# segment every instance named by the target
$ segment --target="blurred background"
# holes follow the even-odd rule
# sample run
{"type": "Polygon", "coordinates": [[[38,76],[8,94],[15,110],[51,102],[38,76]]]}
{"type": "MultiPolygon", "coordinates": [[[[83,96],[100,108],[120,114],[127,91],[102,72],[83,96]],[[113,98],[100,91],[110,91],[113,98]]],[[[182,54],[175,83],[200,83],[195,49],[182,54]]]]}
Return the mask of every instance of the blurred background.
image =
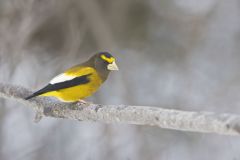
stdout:
{"type": "MultiPolygon", "coordinates": [[[[0,82],[22,85],[33,90],[39,89],[58,73],[73,65],[84,61],[98,51],[110,51],[116,58],[121,71],[111,74],[108,80],[97,94],[88,100],[97,103],[114,104],[144,105],[193,111],[213,111],[219,113],[240,113],[240,8],[240,0],[147,0],[58,0],[0,0],[0,82]]],[[[210,159],[227,160],[240,160],[239,148],[240,144],[240,138],[210,134],[193,133],[162,129],[153,127],[118,124],[114,125],[98,123],[79,122],[49,118],[45,118],[38,124],[33,123],[34,113],[31,109],[14,102],[0,99],[0,160],[46,160],[50,159],[67,160],[184,160],[206,160],[210,159]]]]}

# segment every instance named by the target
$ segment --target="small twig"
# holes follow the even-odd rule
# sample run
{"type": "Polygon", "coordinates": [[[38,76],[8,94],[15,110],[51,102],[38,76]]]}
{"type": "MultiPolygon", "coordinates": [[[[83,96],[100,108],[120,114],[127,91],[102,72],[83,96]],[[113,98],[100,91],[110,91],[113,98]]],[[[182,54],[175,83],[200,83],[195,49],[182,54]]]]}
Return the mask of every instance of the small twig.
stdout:
{"type": "Polygon", "coordinates": [[[97,121],[107,123],[123,123],[140,125],[157,126],[163,128],[165,128],[186,131],[203,132],[214,133],[228,135],[240,135],[240,116],[232,114],[219,114],[208,112],[194,112],[174,110],[166,109],[155,107],[139,106],[117,105],[109,105],[91,104],[89,107],[79,106],[77,104],[61,103],[54,102],[48,98],[39,97],[31,99],[30,101],[22,99],[32,93],[30,91],[22,87],[12,85],[2,84],[0,82],[0,97],[11,99],[22,103],[29,106],[37,111],[41,111],[43,116],[67,119],[86,121],[97,121]]]}

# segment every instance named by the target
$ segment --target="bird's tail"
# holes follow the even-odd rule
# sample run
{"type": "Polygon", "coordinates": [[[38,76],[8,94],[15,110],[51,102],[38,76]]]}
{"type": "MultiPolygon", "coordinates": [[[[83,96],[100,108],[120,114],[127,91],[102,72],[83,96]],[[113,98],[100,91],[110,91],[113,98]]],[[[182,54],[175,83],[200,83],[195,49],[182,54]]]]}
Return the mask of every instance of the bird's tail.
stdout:
{"type": "Polygon", "coordinates": [[[38,95],[33,94],[29,96],[23,99],[28,100],[32,98],[37,96],[38,95]]]}
{"type": "Polygon", "coordinates": [[[47,92],[46,90],[47,86],[45,88],[41,89],[38,91],[23,99],[28,100],[32,98],[43,94],[47,92]]]}

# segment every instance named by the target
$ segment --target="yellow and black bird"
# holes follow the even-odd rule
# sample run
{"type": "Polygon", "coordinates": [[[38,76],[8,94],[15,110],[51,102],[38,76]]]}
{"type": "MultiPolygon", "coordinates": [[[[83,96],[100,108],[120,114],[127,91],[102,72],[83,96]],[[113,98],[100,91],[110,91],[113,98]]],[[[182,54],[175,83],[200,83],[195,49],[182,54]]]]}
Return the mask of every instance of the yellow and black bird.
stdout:
{"type": "Polygon", "coordinates": [[[91,57],[89,60],[81,64],[74,66],[63,73],[60,74],[51,80],[48,85],[36,92],[29,96],[25,98],[27,100],[34,97],[39,96],[52,96],[57,98],[62,101],[67,102],[75,102],[79,101],[83,103],[85,98],[90,96],[99,89],[99,88],[108,77],[109,73],[114,70],[118,70],[115,59],[110,53],[106,52],[99,52],[91,57]]]}

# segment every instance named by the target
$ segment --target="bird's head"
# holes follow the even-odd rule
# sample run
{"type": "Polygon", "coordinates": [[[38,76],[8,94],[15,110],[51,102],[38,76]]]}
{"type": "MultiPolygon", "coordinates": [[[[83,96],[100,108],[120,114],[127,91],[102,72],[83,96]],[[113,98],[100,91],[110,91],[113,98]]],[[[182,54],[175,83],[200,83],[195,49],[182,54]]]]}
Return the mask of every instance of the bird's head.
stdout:
{"type": "Polygon", "coordinates": [[[117,64],[116,65],[116,60],[110,53],[106,52],[100,52],[95,55],[96,56],[95,59],[95,64],[97,67],[101,67],[102,69],[110,71],[114,71],[119,70],[117,64]]]}

